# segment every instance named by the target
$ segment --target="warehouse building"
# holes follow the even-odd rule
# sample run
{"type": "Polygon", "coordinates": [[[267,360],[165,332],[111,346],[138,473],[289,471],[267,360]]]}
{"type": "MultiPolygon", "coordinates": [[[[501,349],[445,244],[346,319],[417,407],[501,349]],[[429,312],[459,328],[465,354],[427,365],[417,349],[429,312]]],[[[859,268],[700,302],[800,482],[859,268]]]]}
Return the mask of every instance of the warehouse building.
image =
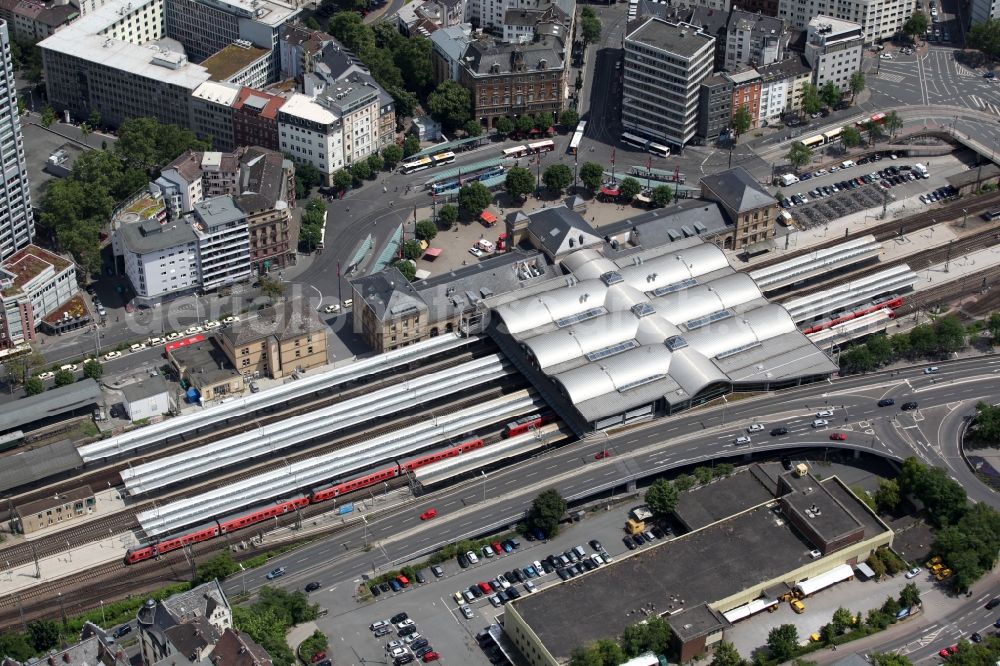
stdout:
{"type": "Polygon", "coordinates": [[[630,625],[652,616],[662,616],[673,631],[672,661],[687,662],[722,640],[732,624],[773,606],[804,581],[820,579],[866,559],[877,548],[891,544],[893,532],[836,477],[819,481],[803,467],[784,473],[778,464],[755,465],[718,482],[682,493],[675,513],[679,521],[691,529],[686,534],[631,553],[611,564],[507,604],[504,611],[504,630],[532,666],[566,664],[574,648],[605,638],[617,638],[630,625]]]}

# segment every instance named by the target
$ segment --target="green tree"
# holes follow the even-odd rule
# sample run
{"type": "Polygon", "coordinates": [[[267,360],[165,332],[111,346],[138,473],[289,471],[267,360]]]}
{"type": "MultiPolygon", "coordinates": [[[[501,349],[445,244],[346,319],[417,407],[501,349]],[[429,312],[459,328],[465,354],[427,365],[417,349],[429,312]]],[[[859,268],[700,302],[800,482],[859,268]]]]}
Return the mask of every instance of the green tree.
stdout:
{"type": "Polygon", "coordinates": [[[569,666],[604,666],[605,663],[602,655],[597,650],[595,645],[575,648],[571,654],[569,666]]]}
{"type": "Polygon", "coordinates": [[[685,492],[693,488],[696,482],[695,478],[691,475],[681,473],[673,480],[673,486],[680,492],[685,492]]]}
{"type": "Polygon", "coordinates": [[[976,406],[976,413],[970,433],[971,437],[975,440],[986,444],[995,445],[1000,441],[1000,407],[994,406],[980,400],[976,406]]]}
{"type": "Polygon", "coordinates": [[[505,191],[514,201],[519,201],[532,192],[536,188],[535,176],[529,169],[522,167],[514,166],[507,171],[505,179],[505,191]]]}
{"type": "Polygon", "coordinates": [[[403,255],[405,259],[412,260],[418,259],[423,255],[423,251],[418,240],[406,240],[403,245],[403,255]]]}
{"type": "Polygon", "coordinates": [[[952,354],[962,349],[966,346],[966,331],[960,320],[954,315],[950,314],[942,317],[936,321],[934,326],[938,348],[938,352],[942,354],[952,354]]]}
{"type": "Polygon", "coordinates": [[[886,511],[894,511],[899,504],[901,500],[900,488],[898,482],[894,479],[883,479],[879,481],[879,485],[874,497],[876,503],[879,508],[886,511]]]}
{"type": "Polygon", "coordinates": [[[371,168],[366,160],[361,160],[363,161],[356,162],[349,167],[349,170],[355,182],[360,182],[372,178],[374,175],[371,168]]]}
{"type": "Polygon", "coordinates": [[[891,596],[887,597],[880,610],[886,615],[891,618],[895,618],[897,614],[902,608],[896,598],[891,596]]]}
{"type": "Polygon", "coordinates": [[[789,624],[783,624],[771,629],[768,635],[767,644],[770,658],[780,663],[787,661],[793,657],[798,647],[798,635],[795,625],[789,624]]]}
{"type": "Polygon", "coordinates": [[[36,651],[30,644],[27,637],[23,633],[12,631],[7,631],[0,634],[0,654],[3,654],[23,663],[35,656],[36,651]]]}
{"type": "Polygon", "coordinates": [[[414,265],[408,261],[398,260],[391,265],[396,268],[408,281],[413,281],[416,276],[416,269],[414,265]]]}
{"type": "Polygon", "coordinates": [[[580,34],[585,45],[596,43],[600,40],[602,29],[601,21],[595,16],[582,16],[580,23],[580,34]]]}
{"type": "Polygon", "coordinates": [[[1000,312],[993,312],[987,321],[987,328],[991,336],[993,346],[1000,344],[1000,312]]]}
{"type": "Polygon", "coordinates": [[[647,490],[645,494],[645,502],[657,518],[667,518],[671,516],[677,504],[679,493],[676,487],[666,479],[660,478],[654,481],[647,490]]]}
{"type": "Polygon", "coordinates": [[[393,170],[398,163],[403,159],[403,149],[394,143],[385,147],[382,151],[382,156],[387,170],[393,170]]]}
{"type": "Polygon", "coordinates": [[[846,148],[852,148],[860,145],[862,139],[860,131],[853,125],[843,126],[840,137],[842,145],[846,148]]]}
{"type": "Polygon", "coordinates": [[[575,129],[579,122],[579,113],[574,109],[565,109],[559,113],[559,122],[566,129],[571,131],[575,129]]]}
{"type": "Polygon", "coordinates": [[[1000,19],[990,18],[983,22],[973,24],[966,35],[966,47],[978,50],[987,61],[994,61],[1000,54],[1000,19]]]}
{"type": "Polygon", "coordinates": [[[309,16],[305,22],[305,26],[313,30],[322,30],[322,26],[316,19],[314,16],[309,16]]]}
{"type": "Polygon", "coordinates": [[[87,123],[90,127],[95,129],[100,127],[102,118],[101,113],[97,109],[92,109],[88,117],[87,123]]]}
{"type": "Polygon", "coordinates": [[[601,164],[594,162],[584,162],[579,169],[579,177],[582,183],[588,188],[593,191],[598,190],[602,184],[604,176],[604,170],[601,164]]]}
{"type": "Polygon", "coordinates": [[[496,131],[502,136],[506,136],[514,131],[514,123],[509,117],[503,116],[496,120],[496,131]]]}
{"type": "Polygon", "coordinates": [[[917,37],[925,34],[929,24],[927,15],[920,11],[915,11],[904,23],[903,28],[903,32],[915,40],[917,37]]]}
{"type": "Polygon", "coordinates": [[[732,118],[732,126],[735,132],[737,138],[749,130],[752,124],[752,117],[748,109],[744,104],[737,109],[732,118]]]}
{"type": "Polygon", "coordinates": [[[480,182],[477,181],[464,186],[459,190],[458,199],[460,208],[466,212],[466,214],[473,218],[478,217],[492,202],[492,194],[488,188],[480,182]]]}
{"type": "Polygon", "coordinates": [[[28,641],[34,648],[38,652],[45,652],[57,646],[59,641],[59,627],[54,621],[48,620],[35,620],[27,624],[27,635],[28,641]]]}
{"type": "Polygon", "coordinates": [[[152,175],[162,166],[170,162],[188,150],[204,151],[212,149],[210,142],[201,140],[191,131],[174,125],[159,123],[156,119],[148,117],[128,119],[118,127],[118,139],[115,145],[115,152],[128,166],[142,170],[152,175]]]}
{"type": "Polygon", "coordinates": [[[833,109],[842,100],[842,93],[838,86],[831,81],[828,81],[823,87],[820,93],[821,100],[830,108],[833,109]]]}
{"type": "Polygon", "coordinates": [[[883,127],[878,123],[868,120],[862,125],[865,131],[868,135],[868,141],[869,145],[873,145],[875,141],[883,136],[883,127]]]}
{"type": "Polygon", "coordinates": [[[786,156],[786,158],[793,168],[798,169],[810,162],[813,156],[812,149],[804,144],[800,141],[796,141],[791,146],[786,156]]]}
{"type": "Polygon", "coordinates": [[[544,132],[554,125],[554,118],[551,112],[542,112],[535,116],[534,123],[534,128],[544,132]]]}
{"type": "Polygon", "coordinates": [[[24,382],[24,388],[26,396],[31,396],[40,394],[45,391],[45,387],[43,381],[37,377],[33,376],[28,378],[26,382],[24,382]]]}
{"type": "Polygon", "coordinates": [[[336,190],[341,191],[347,190],[353,185],[354,179],[351,173],[344,169],[340,169],[333,174],[331,180],[332,185],[336,190]]]}
{"type": "Polygon", "coordinates": [[[912,662],[906,656],[893,653],[872,653],[868,655],[869,662],[874,666],[912,666],[912,662]]]}
{"type": "Polygon", "coordinates": [[[477,137],[481,136],[483,132],[483,128],[479,121],[471,119],[464,124],[464,130],[469,137],[477,137]]]}
{"type": "Polygon", "coordinates": [[[438,219],[442,225],[447,228],[451,228],[457,223],[459,215],[459,208],[451,204],[444,204],[438,212],[438,219]]]}
{"type": "Polygon", "coordinates": [[[92,359],[86,361],[83,365],[83,376],[90,379],[99,380],[103,374],[103,366],[97,361],[92,359]]]}
{"type": "Polygon", "coordinates": [[[385,166],[385,161],[381,155],[377,153],[373,153],[367,157],[367,163],[374,175],[381,171],[385,166]]]}
{"type": "Polygon", "coordinates": [[[550,539],[558,533],[558,527],[567,509],[567,503],[555,489],[548,489],[539,494],[533,502],[528,514],[528,521],[530,525],[539,529],[550,539]]]}
{"type": "Polygon", "coordinates": [[[434,86],[435,78],[433,59],[433,44],[428,38],[417,35],[405,39],[394,26],[387,23],[378,25],[387,27],[395,36],[393,50],[393,60],[396,66],[400,70],[405,88],[416,93],[419,98],[428,94],[434,86]]]}
{"type": "Polygon", "coordinates": [[[533,115],[525,114],[516,118],[514,122],[515,128],[518,133],[522,135],[527,135],[533,129],[535,124],[533,115]]]}
{"type": "Polygon", "coordinates": [[[638,180],[632,177],[625,177],[621,182],[619,186],[620,195],[623,200],[630,202],[641,192],[642,187],[638,180]]]}
{"type": "Polygon", "coordinates": [[[329,646],[329,642],[325,633],[317,629],[312,635],[300,644],[299,649],[300,655],[305,659],[310,661],[314,654],[326,651],[329,646]]]}
{"type": "Polygon", "coordinates": [[[555,192],[561,192],[572,184],[573,178],[572,170],[567,165],[559,163],[549,166],[543,173],[542,180],[546,187],[555,192]]]}
{"type": "Polygon", "coordinates": [[[469,90],[455,81],[445,80],[428,96],[427,105],[433,118],[442,123],[446,129],[451,130],[462,126],[470,119],[472,106],[471,95],[469,90]]]}
{"type": "Polygon", "coordinates": [[[295,177],[296,199],[305,199],[313,189],[323,183],[323,176],[315,166],[305,162],[295,164],[295,177]]]}
{"type": "Polygon", "coordinates": [[[49,106],[45,106],[42,110],[40,119],[42,127],[47,128],[53,124],[56,118],[54,110],[49,106]]]}
{"type": "Polygon", "coordinates": [[[834,627],[837,634],[841,633],[853,626],[855,619],[854,614],[849,610],[840,606],[833,614],[831,623],[834,627]]]}
{"type": "Polygon", "coordinates": [[[653,188],[651,195],[652,201],[655,207],[664,207],[670,204],[673,198],[673,189],[667,185],[660,185],[653,188]]]}
{"type": "Polygon", "coordinates": [[[420,152],[420,140],[414,135],[409,133],[404,140],[403,149],[403,154],[404,158],[409,157],[419,152],[420,152]]]}
{"type": "Polygon", "coordinates": [[[822,106],[822,100],[817,86],[810,83],[803,85],[802,106],[803,112],[807,114],[812,114],[818,112],[822,106]]]}
{"type": "Polygon", "coordinates": [[[714,474],[711,467],[700,466],[693,469],[693,475],[700,485],[705,485],[711,482],[714,477],[714,474]]]}
{"type": "Polygon", "coordinates": [[[906,584],[900,593],[899,600],[900,605],[904,608],[910,608],[921,605],[919,588],[913,582],[906,584]]]}
{"type": "Polygon", "coordinates": [[[848,351],[841,354],[840,362],[845,371],[850,372],[860,372],[865,373],[873,370],[878,366],[867,347],[863,344],[852,347],[848,351]]]}
{"type": "Polygon", "coordinates": [[[866,77],[864,71],[859,70],[851,74],[849,81],[848,87],[851,93],[852,99],[852,103],[858,94],[860,94],[866,87],[866,77]]]}
{"type": "Polygon", "coordinates": [[[872,357],[874,363],[878,366],[890,362],[893,358],[892,346],[887,336],[882,334],[872,336],[866,341],[865,345],[872,357]]]}
{"type": "Polygon", "coordinates": [[[613,665],[617,666],[627,661],[627,659],[619,644],[614,639],[602,639],[597,641],[593,648],[601,658],[601,663],[605,665],[613,665]]]}
{"type": "Polygon", "coordinates": [[[279,280],[264,276],[259,280],[259,290],[261,295],[267,297],[270,302],[273,302],[282,296],[285,291],[285,286],[283,282],[279,280]]]}
{"type": "Polygon", "coordinates": [[[712,660],[708,666],[748,666],[748,662],[743,659],[732,643],[724,640],[716,644],[713,651],[712,660]]]}
{"type": "Polygon", "coordinates": [[[229,551],[224,551],[201,564],[197,567],[194,584],[197,585],[215,580],[223,581],[228,577],[239,570],[239,565],[237,564],[229,551]]]}
{"type": "Polygon", "coordinates": [[[311,253],[319,244],[322,238],[321,228],[314,225],[302,225],[300,228],[298,241],[300,250],[307,253],[311,253]]]}
{"type": "Polygon", "coordinates": [[[60,369],[55,372],[54,381],[55,387],[67,386],[76,382],[75,374],[69,370],[60,369]]]}
{"type": "Polygon", "coordinates": [[[893,110],[888,112],[884,121],[885,129],[889,132],[891,137],[895,137],[897,131],[903,127],[903,121],[897,111],[893,110]]]}
{"type": "Polygon", "coordinates": [[[415,225],[415,234],[418,239],[427,241],[429,242],[435,238],[438,232],[437,227],[431,220],[422,220],[415,225]]]}

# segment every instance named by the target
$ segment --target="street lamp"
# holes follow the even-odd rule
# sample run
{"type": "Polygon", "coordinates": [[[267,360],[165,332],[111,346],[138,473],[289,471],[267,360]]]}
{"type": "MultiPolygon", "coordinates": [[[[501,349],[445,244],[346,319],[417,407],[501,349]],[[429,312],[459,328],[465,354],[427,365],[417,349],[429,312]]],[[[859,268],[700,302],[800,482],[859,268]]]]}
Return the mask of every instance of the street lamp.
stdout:
{"type": "Polygon", "coordinates": [[[102,626],[106,626],[106,620],[104,606],[104,601],[100,599],[100,604],[102,615],[102,626]]]}
{"type": "Polygon", "coordinates": [[[487,479],[487,475],[485,471],[481,471],[481,475],[483,480],[483,499],[484,505],[487,498],[486,494],[487,492],[486,483],[487,479]]]}
{"type": "Polygon", "coordinates": [[[362,518],[364,526],[364,547],[367,551],[368,545],[368,536],[367,532],[368,524],[366,516],[362,515],[362,518]]]}

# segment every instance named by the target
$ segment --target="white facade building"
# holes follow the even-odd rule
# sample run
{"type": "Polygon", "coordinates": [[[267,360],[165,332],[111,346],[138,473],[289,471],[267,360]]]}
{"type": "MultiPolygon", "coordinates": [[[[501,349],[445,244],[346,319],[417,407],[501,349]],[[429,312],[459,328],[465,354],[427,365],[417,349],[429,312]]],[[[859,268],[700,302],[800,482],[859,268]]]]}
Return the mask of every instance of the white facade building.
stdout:
{"type": "Polygon", "coordinates": [[[122,258],[125,273],[136,293],[136,300],[143,305],[155,305],[166,299],[196,291],[201,285],[197,252],[198,245],[196,234],[186,219],[174,220],[162,225],[154,219],[135,223],[122,224],[113,232],[112,243],[115,256],[122,258]]]}
{"type": "Polygon", "coordinates": [[[813,71],[813,83],[821,89],[828,82],[832,82],[842,91],[849,90],[850,76],[861,69],[864,39],[861,24],[821,15],[813,18],[808,25],[805,52],[805,57],[813,71]]]}
{"type": "Polygon", "coordinates": [[[3,180],[0,184],[0,259],[6,258],[30,244],[34,235],[34,224],[23,140],[17,103],[15,79],[12,66],[10,40],[7,23],[0,20],[0,47],[2,54],[0,61],[0,137],[0,167],[3,173],[3,180]]]}
{"type": "Polygon", "coordinates": [[[676,146],[683,146],[693,138],[697,129],[700,83],[712,73],[715,39],[696,26],[650,17],[625,37],[625,57],[622,114],[622,123],[625,130],[676,146]]]}
{"type": "Polygon", "coordinates": [[[126,385],[122,389],[124,406],[131,422],[158,418],[170,412],[171,407],[169,387],[160,375],[143,379],[138,382],[126,385]]]}
{"type": "Polygon", "coordinates": [[[197,237],[199,271],[203,290],[210,290],[242,280],[251,275],[249,230],[246,215],[239,209],[230,195],[210,198],[196,204],[190,221],[197,237]]]}
{"type": "Polygon", "coordinates": [[[344,142],[341,119],[331,111],[304,94],[294,94],[278,111],[278,125],[280,150],[298,163],[307,163],[315,167],[323,174],[328,184],[331,174],[344,167],[344,142]]]}
{"type": "Polygon", "coordinates": [[[29,245],[0,263],[0,344],[0,349],[35,340],[35,331],[43,318],[68,301],[78,291],[74,263],[34,245],[29,245]]]}
{"type": "Polygon", "coordinates": [[[915,0],[779,0],[779,17],[786,19],[793,28],[803,31],[815,17],[823,16],[859,24],[863,32],[864,43],[868,44],[892,37],[901,31],[904,23],[915,10],[915,0]]]}

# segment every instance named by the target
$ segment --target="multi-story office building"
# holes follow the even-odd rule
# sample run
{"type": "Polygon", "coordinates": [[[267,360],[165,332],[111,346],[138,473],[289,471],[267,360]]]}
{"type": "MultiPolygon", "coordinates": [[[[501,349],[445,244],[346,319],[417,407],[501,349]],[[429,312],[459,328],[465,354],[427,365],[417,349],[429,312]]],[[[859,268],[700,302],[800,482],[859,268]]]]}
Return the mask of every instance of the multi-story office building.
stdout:
{"type": "Polygon", "coordinates": [[[686,23],[675,23],[652,17],[643,21],[625,36],[625,56],[622,113],[622,124],[626,130],[676,146],[683,146],[693,138],[697,129],[700,83],[712,73],[715,39],[697,27],[686,23]]]}
{"type": "Polygon", "coordinates": [[[74,263],[34,245],[29,245],[0,262],[0,348],[7,348],[36,339],[35,332],[42,319],[71,299],[77,292],[76,276],[74,263]]]}
{"type": "Polygon", "coordinates": [[[12,37],[21,40],[36,42],[49,36],[58,29],[80,16],[80,10],[72,4],[66,3],[62,4],[53,0],[43,2],[39,0],[0,0],[0,20],[6,21],[12,37]]]}
{"type": "Polygon", "coordinates": [[[270,51],[267,78],[268,82],[277,80],[280,70],[279,36],[283,25],[294,18],[300,11],[298,7],[280,0],[166,0],[166,31],[169,36],[182,44],[192,61],[199,62],[239,40],[245,40],[256,46],[270,51]]]}
{"type": "Polygon", "coordinates": [[[969,26],[979,23],[983,23],[990,19],[1000,19],[1000,0],[972,0],[969,12],[970,18],[969,26]]]}
{"type": "Polygon", "coordinates": [[[251,275],[249,234],[246,214],[240,210],[231,196],[226,195],[207,199],[195,205],[191,225],[195,232],[197,239],[199,271],[203,290],[210,290],[242,280],[251,275]]]}
{"type": "Polygon", "coordinates": [[[128,278],[136,294],[136,302],[145,306],[153,306],[166,300],[194,292],[200,289],[201,283],[198,259],[198,240],[193,227],[182,217],[163,224],[154,219],[118,225],[112,235],[112,246],[120,268],[128,278]]]}
{"type": "Polygon", "coordinates": [[[497,119],[504,116],[515,116],[545,112],[556,114],[563,108],[567,92],[566,69],[566,46],[561,37],[554,35],[538,35],[533,41],[525,43],[506,43],[484,36],[469,45],[464,54],[459,74],[459,82],[471,91],[475,118],[486,127],[493,127],[497,119]]]}
{"type": "Polygon", "coordinates": [[[813,84],[822,88],[827,82],[831,82],[843,91],[848,90],[851,75],[861,69],[864,38],[861,25],[854,22],[841,20],[821,15],[813,18],[808,25],[805,52],[805,57],[813,71],[813,84]]]}
{"type": "Polygon", "coordinates": [[[3,181],[0,185],[0,260],[8,257],[31,243],[34,235],[34,224],[24,147],[17,102],[15,80],[12,65],[10,39],[6,22],[0,21],[0,48],[2,52],[0,63],[0,131],[0,165],[3,175],[3,181]]]}
{"type": "Polygon", "coordinates": [[[729,16],[725,46],[725,70],[736,71],[742,67],[757,67],[770,64],[782,58],[788,47],[789,35],[785,21],[778,18],[734,8],[729,16]]]}
{"type": "Polygon", "coordinates": [[[901,31],[904,23],[914,11],[915,4],[914,0],[779,0],[779,17],[788,21],[792,28],[804,31],[815,18],[831,18],[860,25],[864,43],[868,44],[894,36],[901,31]]]}
{"type": "Polygon", "coordinates": [[[258,47],[246,40],[238,40],[210,56],[201,63],[208,71],[213,80],[229,82],[236,85],[263,88],[271,82],[272,70],[272,53],[270,49],[258,47]]]}
{"type": "Polygon", "coordinates": [[[329,186],[331,174],[344,167],[342,126],[340,118],[330,110],[304,94],[293,94],[278,111],[279,149],[298,163],[311,164],[323,174],[325,181],[329,186]]]}
{"type": "Polygon", "coordinates": [[[242,87],[233,83],[206,81],[192,92],[190,103],[190,121],[188,126],[200,139],[211,139],[213,147],[219,150],[232,150],[236,145],[234,136],[233,107],[242,87]]]}
{"type": "Polygon", "coordinates": [[[234,146],[258,146],[272,150],[279,150],[277,112],[285,102],[285,98],[250,88],[244,87],[240,91],[232,107],[232,127],[234,146]]]}
{"type": "Polygon", "coordinates": [[[725,130],[730,129],[732,116],[733,86],[732,81],[721,73],[717,73],[705,78],[701,83],[699,90],[699,98],[697,136],[706,141],[714,141],[725,130]]]}

